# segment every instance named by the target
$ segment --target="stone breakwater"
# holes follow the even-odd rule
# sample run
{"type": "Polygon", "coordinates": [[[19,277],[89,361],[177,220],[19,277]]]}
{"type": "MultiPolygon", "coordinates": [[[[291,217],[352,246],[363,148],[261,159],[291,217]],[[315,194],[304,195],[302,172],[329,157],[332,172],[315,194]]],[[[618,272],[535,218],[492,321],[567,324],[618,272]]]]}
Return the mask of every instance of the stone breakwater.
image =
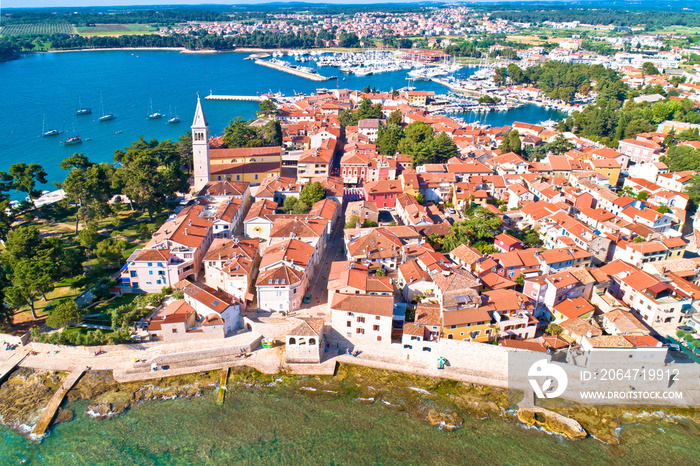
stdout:
{"type": "Polygon", "coordinates": [[[330,80],[336,78],[332,77],[327,77],[316,74],[310,73],[294,68],[290,66],[283,65],[262,60],[255,60],[255,64],[261,65],[294,75],[317,82],[322,82],[330,80]]]}

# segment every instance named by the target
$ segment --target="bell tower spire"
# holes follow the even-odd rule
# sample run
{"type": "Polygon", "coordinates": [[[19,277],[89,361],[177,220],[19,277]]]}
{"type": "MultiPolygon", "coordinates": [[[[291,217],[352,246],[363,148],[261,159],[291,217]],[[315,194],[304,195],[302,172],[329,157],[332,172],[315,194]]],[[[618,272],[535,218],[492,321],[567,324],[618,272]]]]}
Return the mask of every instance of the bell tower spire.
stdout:
{"type": "Polygon", "coordinates": [[[197,193],[210,181],[210,161],[208,124],[201,103],[200,97],[198,92],[197,97],[197,104],[194,119],[191,128],[192,136],[194,188],[197,193]]]}

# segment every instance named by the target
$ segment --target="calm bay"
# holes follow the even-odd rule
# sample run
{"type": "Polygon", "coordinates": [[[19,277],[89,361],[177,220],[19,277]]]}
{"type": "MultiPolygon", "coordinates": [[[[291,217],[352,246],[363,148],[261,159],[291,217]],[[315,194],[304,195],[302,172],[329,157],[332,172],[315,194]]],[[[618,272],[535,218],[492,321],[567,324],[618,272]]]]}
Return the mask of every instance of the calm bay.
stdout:
{"type": "MultiPolygon", "coordinates": [[[[339,75],[338,80],[319,83],[257,65],[243,53],[185,54],[177,51],[123,50],[36,53],[0,64],[0,170],[5,170],[15,162],[40,163],[48,174],[49,183],[40,188],[54,190],[53,183],[62,181],[65,175],[58,165],[62,159],[79,151],[95,162],[111,161],[114,151],[127,146],[139,137],[162,139],[177,138],[189,129],[193,115],[197,94],[259,95],[270,92],[312,94],[318,87],[360,89],[368,85],[384,92],[408,86],[405,70],[369,76],[342,75],[337,68],[320,68],[321,75],[339,75]],[[80,145],[60,146],[60,139],[77,134],[84,140],[80,145]],[[41,137],[42,129],[66,130],[63,136],[41,137]],[[74,116],[79,104],[92,109],[92,115],[74,116]],[[163,119],[146,120],[151,109],[165,114],[163,119]],[[103,113],[113,113],[117,119],[99,123],[98,119],[105,109],[103,113]],[[181,117],[181,123],[168,125],[167,120],[173,116],[181,117]]],[[[530,105],[506,112],[462,115],[468,123],[477,120],[495,126],[521,121],[532,123],[561,118],[563,113],[530,105]]],[[[259,105],[254,102],[202,101],[213,134],[221,134],[230,120],[237,116],[251,118],[259,105]]],[[[415,82],[417,89],[445,93],[448,89],[434,82],[415,82]]],[[[458,76],[469,76],[476,69],[467,67],[458,72],[458,76]]]]}

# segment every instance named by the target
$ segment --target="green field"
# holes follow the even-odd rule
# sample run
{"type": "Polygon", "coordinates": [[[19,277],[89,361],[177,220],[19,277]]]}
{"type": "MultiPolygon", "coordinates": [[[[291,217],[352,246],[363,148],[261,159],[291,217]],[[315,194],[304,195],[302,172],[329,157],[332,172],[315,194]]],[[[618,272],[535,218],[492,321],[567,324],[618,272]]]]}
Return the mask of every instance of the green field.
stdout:
{"type": "Polygon", "coordinates": [[[16,36],[34,34],[55,34],[59,33],[70,34],[74,32],[73,26],[68,23],[29,23],[25,24],[11,24],[3,26],[0,30],[0,35],[5,36],[16,36]]]}
{"type": "Polygon", "coordinates": [[[157,32],[158,28],[147,24],[97,24],[94,26],[81,26],[76,28],[78,33],[83,36],[109,36],[135,34],[145,34],[157,32]]]}

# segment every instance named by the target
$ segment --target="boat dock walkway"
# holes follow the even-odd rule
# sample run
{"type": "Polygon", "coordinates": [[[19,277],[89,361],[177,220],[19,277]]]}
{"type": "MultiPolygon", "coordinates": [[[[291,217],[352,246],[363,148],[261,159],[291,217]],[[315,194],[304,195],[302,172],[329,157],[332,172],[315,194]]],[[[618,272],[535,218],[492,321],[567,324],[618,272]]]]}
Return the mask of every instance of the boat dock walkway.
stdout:
{"type": "Polygon", "coordinates": [[[239,101],[243,101],[262,102],[269,98],[262,96],[249,96],[227,95],[214,95],[212,94],[205,97],[205,100],[216,100],[239,101]]]}
{"type": "Polygon", "coordinates": [[[85,366],[72,371],[53,396],[46,407],[43,411],[37,423],[32,430],[31,437],[35,439],[41,439],[45,434],[56,414],[65,396],[68,392],[84,373],[86,369],[85,366]]]}
{"type": "Polygon", "coordinates": [[[217,405],[222,405],[224,404],[226,389],[227,391],[227,385],[230,372],[230,367],[224,367],[221,371],[219,386],[217,400],[217,405]]]}
{"type": "Polygon", "coordinates": [[[17,365],[21,363],[27,355],[31,349],[26,347],[21,350],[17,351],[1,364],[0,365],[0,383],[3,382],[7,375],[13,371],[17,365]]]}
{"type": "Polygon", "coordinates": [[[310,73],[286,66],[271,62],[262,60],[255,60],[255,64],[261,65],[294,75],[307,79],[318,82],[322,82],[334,79],[337,77],[327,77],[312,73],[310,73]]]}

